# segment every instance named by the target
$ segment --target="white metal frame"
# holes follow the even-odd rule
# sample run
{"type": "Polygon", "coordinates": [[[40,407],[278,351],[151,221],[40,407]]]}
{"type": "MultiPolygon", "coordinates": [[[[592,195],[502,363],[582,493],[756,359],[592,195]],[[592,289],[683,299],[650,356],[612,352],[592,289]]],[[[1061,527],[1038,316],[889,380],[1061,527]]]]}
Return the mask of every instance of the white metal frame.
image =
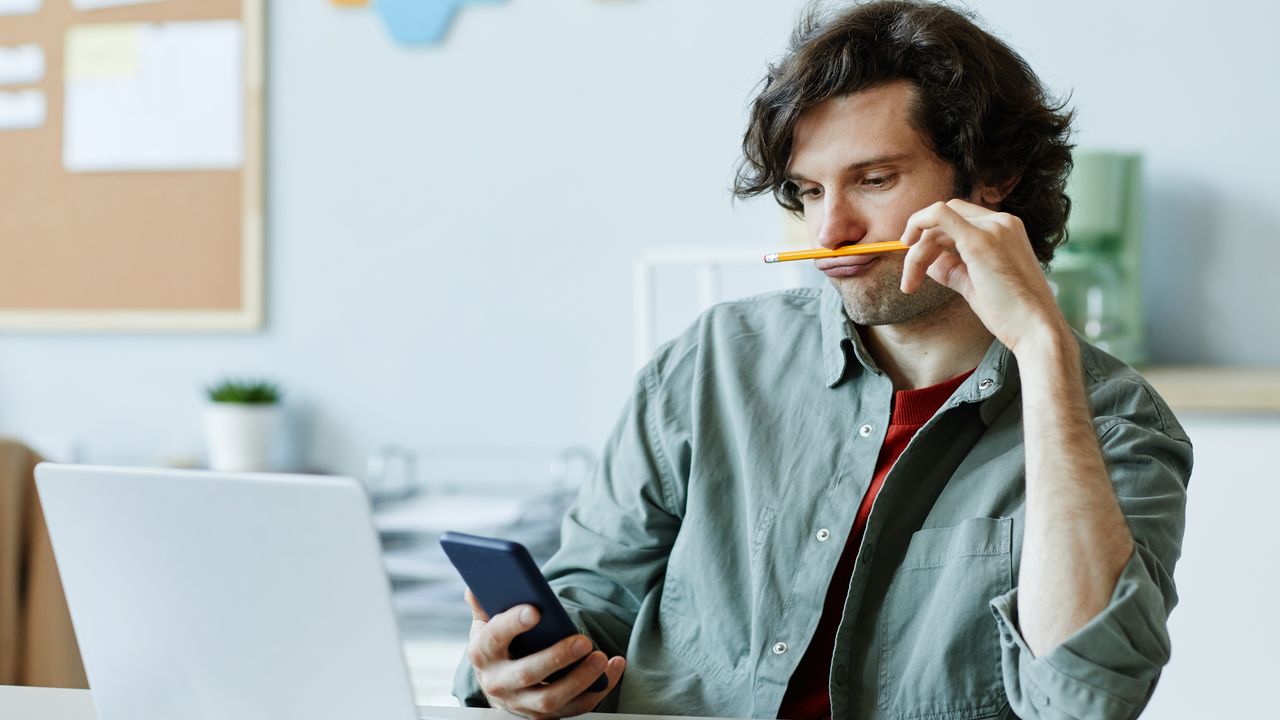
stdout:
{"type": "MultiPolygon", "coordinates": [[[[770,251],[720,246],[660,246],[647,249],[633,264],[633,360],[637,370],[649,360],[655,349],[655,275],[659,268],[691,268],[695,271],[697,312],[702,312],[723,299],[721,295],[721,275],[723,270],[735,267],[741,268],[761,265],[765,254],[770,251]]],[[[785,263],[777,267],[780,288],[805,286],[804,271],[805,263],[785,263]]]]}

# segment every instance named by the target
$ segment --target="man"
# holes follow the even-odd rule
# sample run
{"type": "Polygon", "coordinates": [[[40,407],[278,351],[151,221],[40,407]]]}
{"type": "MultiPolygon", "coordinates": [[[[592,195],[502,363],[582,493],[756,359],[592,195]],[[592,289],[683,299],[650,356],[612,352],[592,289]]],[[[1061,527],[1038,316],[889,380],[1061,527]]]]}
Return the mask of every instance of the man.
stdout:
{"type": "Polygon", "coordinates": [[[489,619],[478,608],[457,694],[469,704],[494,704],[533,718],[567,716],[594,709],[646,713],[801,718],[1127,718],[1141,712],[1170,653],[1165,621],[1176,600],[1171,574],[1180,549],[1192,446],[1167,407],[1138,374],[1073,335],[1056,306],[1042,269],[1065,236],[1070,115],[1048,101],[1042,85],[1018,55],[952,8],[916,2],[878,2],[806,18],[754,105],[736,191],[744,197],[771,191],[784,206],[802,213],[812,238],[826,249],[901,238],[909,251],[816,261],[832,286],[772,294],[717,306],[651,360],[606,448],[601,467],[565,520],[562,548],[544,570],[584,635],[515,662],[505,652],[511,638],[536,624],[536,613],[522,607],[489,619]],[[585,657],[582,666],[556,683],[541,684],[549,672],[585,657]],[[611,682],[602,694],[584,691],[602,670],[611,682]]]}

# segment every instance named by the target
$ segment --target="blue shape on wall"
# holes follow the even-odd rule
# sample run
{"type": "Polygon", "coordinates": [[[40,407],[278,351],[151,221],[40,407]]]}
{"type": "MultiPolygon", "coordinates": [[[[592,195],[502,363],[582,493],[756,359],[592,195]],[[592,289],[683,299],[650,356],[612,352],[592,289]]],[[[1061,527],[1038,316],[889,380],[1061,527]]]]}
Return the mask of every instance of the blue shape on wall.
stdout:
{"type": "Polygon", "coordinates": [[[399,43],[406,45],[418,45],[435,44],[441,41],[447,32],[455,15],[463,6],[471,4],[490,4],[502,0],[375,0],[374,6],[382,18],[393,38],[399,43]]]}

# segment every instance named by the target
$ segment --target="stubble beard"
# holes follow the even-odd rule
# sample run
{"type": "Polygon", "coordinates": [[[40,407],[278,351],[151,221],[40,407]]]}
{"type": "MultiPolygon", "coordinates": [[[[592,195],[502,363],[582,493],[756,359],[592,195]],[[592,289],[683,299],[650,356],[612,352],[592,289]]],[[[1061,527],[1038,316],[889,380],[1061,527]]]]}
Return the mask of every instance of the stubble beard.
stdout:
{"type": "Polygon", "coordinates": [[[899,290],[902,274],[902,261],[900,257],[892,258],[882,256],[873,272],[864,277],[844,278],[831,278],[832,283],[840,294],[847,314],[854,323],[864,326],[895,325],[915,321],[963,299],[958,293],[926,277],[921,285],[910,295],[899,290]]]}

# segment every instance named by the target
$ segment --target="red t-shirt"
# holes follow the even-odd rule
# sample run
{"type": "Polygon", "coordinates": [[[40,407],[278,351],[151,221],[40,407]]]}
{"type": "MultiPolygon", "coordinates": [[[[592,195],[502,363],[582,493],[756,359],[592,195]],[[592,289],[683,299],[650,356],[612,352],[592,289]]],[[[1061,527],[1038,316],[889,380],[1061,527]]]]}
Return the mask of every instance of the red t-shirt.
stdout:
{"type": "Polygon", "coordinates": [[[933,386],[914,390],[896,391],[893,398],[890,420],[872,480],[858,508],[851,532],[836,568],[825,600],[823,613],[811,643],[792,677],[777,717],[789,720],[824,720],[831,717],[828,682],[836,635],[843,612],[857,554],[871,508],[888,472],[920,427],[929,420],[973,371],[933,386]]]}

